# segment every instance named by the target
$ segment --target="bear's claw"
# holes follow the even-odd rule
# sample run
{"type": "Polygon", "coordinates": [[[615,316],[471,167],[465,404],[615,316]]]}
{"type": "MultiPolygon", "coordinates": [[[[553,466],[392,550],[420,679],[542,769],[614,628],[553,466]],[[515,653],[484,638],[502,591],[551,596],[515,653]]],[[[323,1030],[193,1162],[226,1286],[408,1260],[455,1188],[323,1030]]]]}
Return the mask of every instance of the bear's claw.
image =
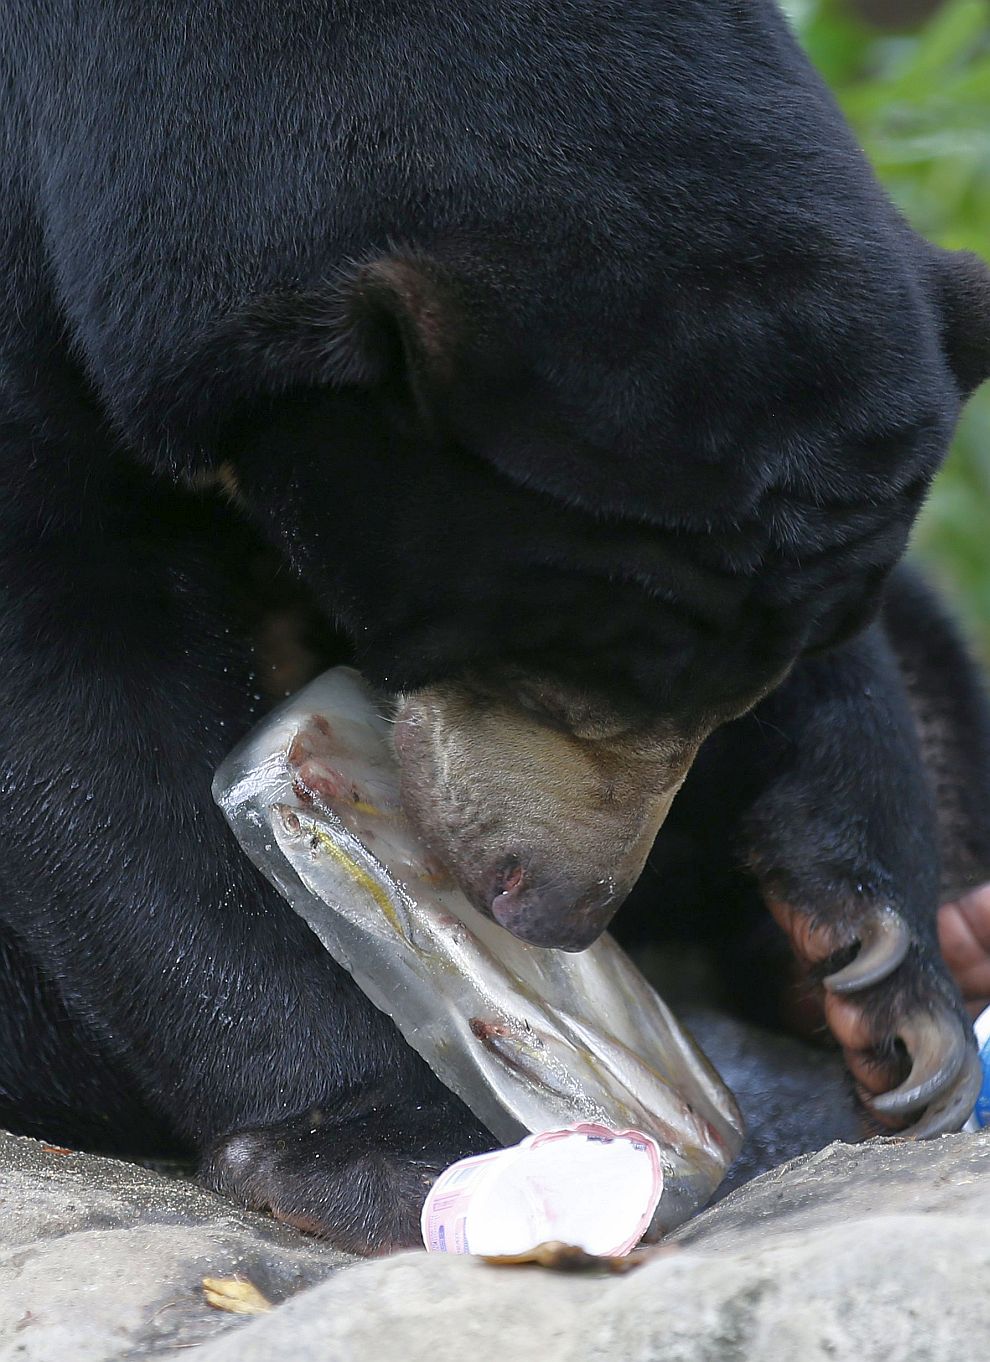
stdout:
{"type": "Polygon", "coordinates": [[[947,1009],[936,1012],[916,1012],[897,1027],[897,1033],[912,1059],[912,1068],[906,1079],[894,1089],[871,1098],[870,1106],[883,1117],[904,1116],[928,1108],[927,1118],[908,1132],[916,1136],[934,1115],[936,1105],[944,1121],[944,1105],[940,1100],[957,1093],[960,1099],[974,1082],[973,1103],[979,1090],[978,1074],[979,1064],[972,1038],[965,1035],[961,1020],[947,1009]],[[975,1060],[975,1070],[970,1074],[969,1059],[975,1060]]]}
{"type": "Polygon", "coordinates": [[[962,1066],[955,1081],[936,1102],[929,1106],[924,1115],[917,1123],[903,1132],[904,1136],[915,1139],[928,1139],[957,1131],[966,1120],[972,1111],[981,1088],[983,1077],[982,1067],[978,1054],[973,1050],[967,1049],[962,1066]]]}
{"type": "Polygon", "coordinates": [[[844,1052],[865,1108],[887,1127],[906,1127],[897,1133],[906,1138],[927,1139],[956,1130],[967,1120],[980,1090],[981,1070],[973,1035],[960,998],[956,1008],[951,1000],[955,990],[947,971],[930,947],[914,938],[903,915],[887,905],[862,908],[854,926],[845,913],[832,923],[821,913],[805,913],[783,900],[767,897],[771,912],[788,936],[797,958],[812,977],[841,951],[848,957],[850,940],[859,943],[858,953],[850,963],[821,979],[824,992],[824,1019],[844,1052]],[[911,1071],[905,1075],[904,1051],[911,1071]]]}
{"type": "Polygon", "coordinates": [[[833,994],[847,995],[869,988],[892,974],[904,961],[911,943],[910,932],[901,915],[891,908],[883,907],[874,910],[864,921],[859,934],[860,948],[856,958],[843,968],[826,977],[822,983],[833,994]]]}

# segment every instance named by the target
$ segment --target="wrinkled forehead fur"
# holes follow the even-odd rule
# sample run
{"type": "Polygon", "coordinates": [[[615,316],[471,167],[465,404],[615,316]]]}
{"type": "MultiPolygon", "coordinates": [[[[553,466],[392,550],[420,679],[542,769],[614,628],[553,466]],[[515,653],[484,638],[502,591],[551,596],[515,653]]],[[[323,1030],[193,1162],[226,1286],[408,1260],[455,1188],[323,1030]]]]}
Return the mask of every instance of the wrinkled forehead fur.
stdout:
{"type": "Polygon", "coordinates": [[[918,251],[918,277],[926,284],[916,315],[886,329],[883,300],[869,319],[841,317],[846,336],[809,333],[807,318],[773,316],[716,341],[704,335],[713,318],[693,299],[636,293],[636,340],[622,327],[615,348],[636,351],[635,373],[623,373],[609,355],[614,331],[598,335],[593,300],[557,334],[541,318],[513,318],[487,268],[477,290],[462,257],[452,265],[416,252],[375,260],[324,296],[268,299],[238,324],[235,346],[293,390],[272,402],[251,401],[219,442],[249,499],[278,524],[304,573],[319,580],[347,625],[348,600],[354,600],[360,664],[385,685],[409,689],[470,667],[484,669],[505,661],[586,685],[588,664],[631,703],[674,713],[688,694],[692,711],[737,713],[805,651],[833,644],[869,619],[945,450],[961,399],[981,373],[990,345],[990,289],[978,261],[918,251]],[[363,546],[339,521],[364,525],[363,546]],[[336,555],[365,564],[356,577],[336,555]]]}
{"type": "Polygon", "coordinates": [[[173,466],[228,459],[245,496],[355,635],[360,666],[395,690],[500,661],[586,683],[589,666],[610,690],[652,710],[737,713],[803,652],[835,642],[869,618],[950,438],[961,401],[990,370],[990,282],[982,262],[923,243],[891,209],[828,97],[768,6],[691,6],[691,64],[675,60],[686,21],[636,2],[579,18],[565,35],[542,10],[534,60],[545,75],[564,50],[584,52],[586,81],[554,100],[521,70],[507,78],[515,91],[486,116],[445,48],[440,83],[426,61],[443,36],[421,37],[421,99],[436,99],[433,156],[410,157],[402,185],[381,165],[396,197],[388,213],[374,202],[375,150],[360,149],[369,171],[333,264],[256,294],[205,329],[193,362],[172,372],[124,417],[146,443],[165,426],[173,466]],[[451,101],[468,101],[481,130],[470,154],[444,135],[451,101]],[[594,57],[601,24],[612,25],[610,62],[594,57]],[[407,200],[403,232],[385,230],[407,200]],[[443,181],[419,168],[445,164],[443,181]]]}

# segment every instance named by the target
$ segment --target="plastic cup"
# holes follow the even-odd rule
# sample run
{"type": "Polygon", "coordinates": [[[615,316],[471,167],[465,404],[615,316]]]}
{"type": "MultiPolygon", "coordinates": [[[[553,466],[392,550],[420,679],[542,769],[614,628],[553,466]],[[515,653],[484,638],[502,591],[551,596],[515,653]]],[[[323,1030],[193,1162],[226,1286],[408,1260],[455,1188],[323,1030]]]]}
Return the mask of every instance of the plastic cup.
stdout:
{"type": "Polygon", "coordinates": [[[595,1124],[583,1124],[531,1135],[517,1145],[459,1161],[446,1170],[434,1184],[424,1206],[420,1223],[427,1251],[489,1255],[513,1255],[527,1252],[546,1241],[559,1241],[603,1257],[625,1256],[640,1240],[652,1221],[664,1185],[657,1141],[635,1130],[617,1132],[595,1124]]]}

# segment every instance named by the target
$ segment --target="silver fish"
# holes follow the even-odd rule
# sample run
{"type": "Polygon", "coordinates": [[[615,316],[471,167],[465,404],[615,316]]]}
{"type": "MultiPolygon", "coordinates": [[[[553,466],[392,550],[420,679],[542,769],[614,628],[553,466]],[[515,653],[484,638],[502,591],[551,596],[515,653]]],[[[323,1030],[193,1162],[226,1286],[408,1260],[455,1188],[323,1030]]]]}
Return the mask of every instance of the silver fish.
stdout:
{"type": "Polygon", "coordinates": [[[376,1005],[392,1017],[403,1035],[500,1141],[511,1144],[529,1133],[584,1121],[642,1130],[660,1143],[666,1187],[652,1228],[663,1233],[688,1217],[709,1198],[742,1144],[742,1123],[732,1096],[649,984],[608,935],[580,954],[530,947],[478,913],[421,846],[400,805],[397,770],[385,722],[368,687],[352,669],[339,668],[324,674],[270,715],[223,763],[214,781],[214,795],[245,850],[376,1005]]]}

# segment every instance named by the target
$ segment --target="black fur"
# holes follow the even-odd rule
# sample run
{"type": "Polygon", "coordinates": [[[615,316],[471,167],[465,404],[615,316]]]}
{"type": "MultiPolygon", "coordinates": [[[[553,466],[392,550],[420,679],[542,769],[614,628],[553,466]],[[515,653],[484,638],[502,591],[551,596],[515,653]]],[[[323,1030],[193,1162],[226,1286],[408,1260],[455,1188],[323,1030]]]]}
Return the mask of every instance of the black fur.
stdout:
{"type": "MultiPolygon", "coordinates": [[[[349,634],[359,666],[393,690],[506,660],[569,676],[691,728],[737,715],[798,664],[746,731],[785,735],[792,784],[834,780],[836,725],[861,717],[871,755],[843,784],[843,816],[894,791],[906,802],[870,823],[866,860],[919,898],[912,920],[930,952],[932,843],[901,847],[904,817],[934,818],[893,663],[876,633],[819,662],[799,660],[867,623],[945,448],[962,398],[990,368],[987,281],[982,265],[933,251],[897,217],[774,8],[763,0],[470,2],[137,4],[7,0],[0,43],[4,204],[0,221],[0,722],[5,1043],[0,1048],[0,1100],[8,1123],[62,1140],[172,1142],[203,1151],[215,1182],[372,1249],[407,1239],[423,1176],[486,1139],[241,858],[208,799],[211,769],[262,710],[227,512],[182,487],[228,460],[250,514],[349,634]],[[859,713],[863,677],[875,674],[891,725],[859,713]]],[[[766,782],[740,765],[730,773],[769,874],[816,873],[804,854],[828,829],[799,831],[766,782]]]]}
{"type": "Polygon", "coordinates": [[[649,868],[617,922],[617,933],[629,944],[664,938],[706,943],[718,961],[724,1001],[756,1022],[784,1026],[789,1008],[784,963],[790,947],[764,911],[767,896],[804,907],[845,942],[853,939],[862,909],[878,903],[894,907],[910,922],[917,941],[906,964],[864,1000],[879,1035],[891,1035],[899,1015],[942,998],[954,1009],[959,1004],[939,957],[935,931],[935,908],[990,879],[990,708],[983,679],[936,598],[914,572],[900,567],[891,580],[879,620],[856,639],[821,657],[804,659],[776,692],[746,716],[720,729],[703,747],[653,850],[649,868]]]}

